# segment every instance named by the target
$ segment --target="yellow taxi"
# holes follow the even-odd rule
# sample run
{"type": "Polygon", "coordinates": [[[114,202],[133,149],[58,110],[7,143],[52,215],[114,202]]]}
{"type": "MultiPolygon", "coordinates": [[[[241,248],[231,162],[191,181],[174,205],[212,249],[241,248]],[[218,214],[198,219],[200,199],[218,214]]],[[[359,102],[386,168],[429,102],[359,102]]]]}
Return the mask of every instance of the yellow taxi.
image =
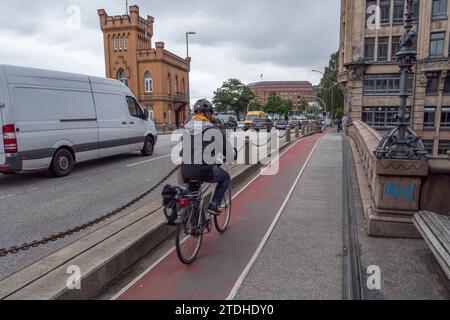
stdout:
{"type": "Polygon", "coordinates": [[[264,112],[260,111],[250,111],[252,112],[248,112],[245,119],[244,129],[247,130],[251,127],[253,121],[257,119],[262,119],[267,118],[267,116],[264,112]]]}

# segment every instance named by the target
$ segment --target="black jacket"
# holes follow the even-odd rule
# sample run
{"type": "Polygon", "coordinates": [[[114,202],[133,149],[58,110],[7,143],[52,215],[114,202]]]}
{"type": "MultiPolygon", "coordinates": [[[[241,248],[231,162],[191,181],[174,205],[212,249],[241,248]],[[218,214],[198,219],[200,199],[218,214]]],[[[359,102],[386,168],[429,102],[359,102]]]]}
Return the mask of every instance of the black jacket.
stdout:
{"type": "Polygon", "coordinates": [[[183,158],[182,167],[182,175],[185,182],[192,180],[198,180],[206,182],[211,182],[214,177],[214,167],[218,165],[217,159],[220,153],[229,162],[234,159],[234,149],[227,137],[226,131],[220,129],[209,122],[197,120],[190,120],[185,127],[186,130],[183,136],[183,149],[182,154],[183,158]]]}

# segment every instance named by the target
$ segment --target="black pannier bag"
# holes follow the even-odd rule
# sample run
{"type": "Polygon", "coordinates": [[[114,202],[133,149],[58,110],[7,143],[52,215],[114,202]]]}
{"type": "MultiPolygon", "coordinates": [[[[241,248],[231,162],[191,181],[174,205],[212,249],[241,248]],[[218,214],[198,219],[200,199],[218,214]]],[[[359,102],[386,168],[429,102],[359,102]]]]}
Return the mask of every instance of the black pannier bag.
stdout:
{"type": "Polygon", "coordinates": [[[176,197],[178,193],[178,191],[177,187],[174,187],[170,185],[166,185],[163,190],[162,194],[163,200],[163,210],[167,220],[167,225],[173,226],[177,226],[175,222],[178,218],[177,213],[177,201],[176,197]]]}

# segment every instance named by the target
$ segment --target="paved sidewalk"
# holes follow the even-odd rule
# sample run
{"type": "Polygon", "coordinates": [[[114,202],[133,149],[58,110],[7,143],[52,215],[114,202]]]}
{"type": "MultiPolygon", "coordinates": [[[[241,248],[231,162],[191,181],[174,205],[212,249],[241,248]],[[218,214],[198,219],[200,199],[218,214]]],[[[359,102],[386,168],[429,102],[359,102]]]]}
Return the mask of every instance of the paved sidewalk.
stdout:
{"type": "Polygon", "coordinates": [[[342,200],[343,196],[342,167],[342,136],[330,134],[320,141],[305,170],[290,200],[264,249],[248,275],[235,298],[239,300],[258,299],[299,299],[335,299],[340,300],[342,296],[342,277],[343,231],[342,200]]]}

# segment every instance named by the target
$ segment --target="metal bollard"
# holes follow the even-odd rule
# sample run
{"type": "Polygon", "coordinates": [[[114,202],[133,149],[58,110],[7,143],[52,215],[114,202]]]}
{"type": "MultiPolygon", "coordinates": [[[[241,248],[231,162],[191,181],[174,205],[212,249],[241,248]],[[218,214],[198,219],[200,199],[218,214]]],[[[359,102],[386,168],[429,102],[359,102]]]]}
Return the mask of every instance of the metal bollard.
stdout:
{"type": "Polygon", "coordinates": [[[300,138],[300,130],[298,126],[296,126],[295,129],[295,138],[298,139],[300,138]]]}
{"type": "Polygon", "coordinates": [[[291,142],[291,130],[292,129],[288,128],[286,130],[286,142],[291,142]]]}
{"type": "Polygon", "coordinates": [[[176,176],[177,180],[177,184],[179,185],[184,184],[184,180],[182,176],[182,172],[181,168],[179,169],[178,170],[176,176]]]}
{"type": "Polygon", "coordinates": [[[245,143],[245,163],[246,165],[250,165],[250,149],[251,151],[250,144],[250,139],[248,138],[246,138],[245,143]]]}
{"type": "Polygon", "coordinates": [[[306,132],[306,126],[304,125],[302,125],[301,130],[301,135],[304,136],[305,136],[306,132]]]}

